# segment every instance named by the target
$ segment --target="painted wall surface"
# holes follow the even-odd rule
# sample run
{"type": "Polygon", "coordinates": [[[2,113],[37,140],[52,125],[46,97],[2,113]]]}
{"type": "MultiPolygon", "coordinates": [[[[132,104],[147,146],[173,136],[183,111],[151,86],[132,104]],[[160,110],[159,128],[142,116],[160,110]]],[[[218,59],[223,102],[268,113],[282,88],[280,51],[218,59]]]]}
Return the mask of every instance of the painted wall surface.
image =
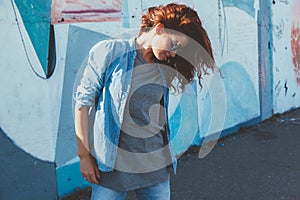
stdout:
{"type": "MultiPolygon", "coordinates": [[[[45,79],[45,73],[35,47],[36,42],[31,36],[37,32],[28,28],[28,23],[16,4],[13,0],[0,2],[0,39],[0,43],[7,48],[1,50],[0,58],[1,74],[0,80],[1,84],[0,124],[2,131],[0,136],[6,139],[15,151],[21,152],[18,156],[18,160],[23,158],[26,162],[20,164],[15,175],[21,172],[23,167],[29,170],[32,163],[41,163],[47,165],[47,172],[42,172],[50,174],[48,185],[51,189],[46,198],[52,199],[66,195],[79,187],[90,185],[82,179],[80,175],[73,118],[73,102],[72,98],[74,87],[78,85],[89,49],[97,42],[109,38],[128,38],[137,35],[142,10],[150,6],[169,3],[174,1],[161,0],[153,1],[139,0],[133,4],[126,0],[122,0],[122,21],[88,22],[75,23],[67,22],[54,24],[56,62],[54,72],[51,77],[45,79]],[[57,187],[53,182],[53,175],[56,181],[57,187]]],[[[260,103],[260,80],[258,46],[259,42],[257,22],[258,18],[259,0],[239,1],[231,0],[197,1],[180,1],[196,9],[211,40],[215,60],[222,73],[222,77],[212,74],[204,77],[202,90],[197,84],[192,86],[197,92],[199,132],[190,133],[197,136],[190,142],[198,145],[208,140],[217,139],[223,134],[232,132],[243,124],[259,118],[264,109],[260,103]]],[[[299,48],[295,34],[299,31],[299,17],[295,11],[299,5],[299,0],[291,2],[276,1],[272,8],[273,31],[270,35],[274,38],[272,56],[274,65],[273,72],[273,87],[263,89],[273,92],[274,103],[272,107],[276,113],[300,106],[299,93],[299,48]]],[[[187,147],[181,143],[175,143],[176,151],[182,151],[187,147]]],[[[10,186],[5,183],[1,183],[0,191],[10,186]]],[[[39,177],[42,171],[37,171],[31,175],[39,177]]],[[[10,162],[17,157],[7,157],[6,162],[10,162]]],[[[48,36],[41,35],[41,40],[49,40],[48,36]]],[[[40,43],[41,47],[48,48],[48,43],[40,43]]],[[[25,190],[17,192],[18,196],[25,194],[25,190]]],[[[174,108],[173,113],[175,117],[180,116],[174,108]]],[[[1,170],[0,175],[4,176],[6,172],[1,170]]],[[[273,67],[268,65],[263,67],[270,69],[273,67]]],[[[12,183],[21,185],[22,181],[12,183]]],[[[3,190],[0,194],[7,196],[3,190]]],[[[29,197],[35,196],[34,191],[29,197]]],[[[204,156],[210,152],[204,152],[204,156]]]]}
{"type": "MultiPolygon", "coordinates": [[[[1,1],[0,6],[0,44],[3,47],[0,54],[0,65],[1,69],[0,78],[1,92],[0,96],[1,102],[0,107],[1,147],[1,170],[0,199],[55,199],[57,196],[56,171],[54,162],[58,127],[61,97],[61,90],[63,83],[63,70],[58,68],[49,79],[45,79],[45,74],[32,40],[21,15],[14,1],[1,1]]],[[[41,43],[45,44],[45,48],[49,47],[43,42],[45,38],[41,37],[41,43]]],[[[59,58],[58,63],[63,62],[63,58],[59,58]]],[[[60,46],[64,46],[62,40],[60,46]]]]}
{"type": "Polygon", "coordinates": [[[275,113],[281,113],[296,107],[300,107],[300,61],[300,41],[299,37],[300,33],[300,0],[295,0],[293,1],[275,1],[272,5],[272,30],[273,44],[272,48],[273,66],[273,97],[274,101],[273,106],[275,113]]]}
{"type": "Polygon", "coordinates": [[[122,1],[120,0],[105,1],[93,0],[53,0],[52,2],[51,19],[52,23],[72,23],[86,21],[94,22],[105,21],[113,21],[120,20],[122,15],[121,11],[121,7],[122,1]]]}

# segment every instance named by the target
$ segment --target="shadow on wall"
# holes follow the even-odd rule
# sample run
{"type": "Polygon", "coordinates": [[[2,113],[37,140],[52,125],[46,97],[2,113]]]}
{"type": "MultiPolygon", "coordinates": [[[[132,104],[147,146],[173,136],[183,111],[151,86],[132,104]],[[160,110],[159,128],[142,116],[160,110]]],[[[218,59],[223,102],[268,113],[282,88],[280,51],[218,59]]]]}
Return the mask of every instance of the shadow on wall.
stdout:
{"type": "Polygon", "coordinates": [[[52,200],[57,198],[55,164],[50,162],[43,161],[33,157],[29,154],[25,152],[17,146],[8,138],[4,132],[0,129],[0,170],[1,183],[0,184],[0,199],[47,199],[52,200]]]}

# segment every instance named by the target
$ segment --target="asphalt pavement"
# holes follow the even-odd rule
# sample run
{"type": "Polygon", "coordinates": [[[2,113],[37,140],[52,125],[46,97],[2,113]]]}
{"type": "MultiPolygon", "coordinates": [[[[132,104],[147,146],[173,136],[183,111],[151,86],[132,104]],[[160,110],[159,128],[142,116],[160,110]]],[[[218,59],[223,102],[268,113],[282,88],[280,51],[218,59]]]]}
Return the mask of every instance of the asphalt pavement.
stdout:
{"type": "MultiPolygon", "coordinates": [[[[254,125],[243,128],[219,140],[211,152],[205,157],[200,159],[198,156],[199,148],[194,146],[179,159],[177,175],[171,175],[171,199],[174,200],[300,200],[300,110],[299,108],[280,115],[276,115],[269,119],[254,125]]],[[[67,200],[76,199],[85,200],[89,199],[90,193],[90,188],[76,192],[64,199],[67,200]]],[[[127,196],[127,200],[136,200],[134,192],[129,192],[127,196]]]]}

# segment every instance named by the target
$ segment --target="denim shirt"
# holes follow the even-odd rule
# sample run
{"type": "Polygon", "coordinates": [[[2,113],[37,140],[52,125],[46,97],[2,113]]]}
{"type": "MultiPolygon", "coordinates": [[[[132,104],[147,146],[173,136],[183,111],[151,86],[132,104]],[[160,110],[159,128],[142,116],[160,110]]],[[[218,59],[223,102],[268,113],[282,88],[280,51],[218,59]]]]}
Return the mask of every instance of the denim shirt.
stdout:
{"type": "MultiPolygon", "coordinates": [[[[128,40],[107,40],[99,42],[90,49],[88,59],[80,84],[74,94],[74,98],[76,102],[75,109],[79,109],[83,106],[93,107],[95,103],[95,99],[99,98],[96,107],[94,122],[88,136],[92,137],[92,141],[89,145],[90,151],[97,161],[99,169],[104,172],[112,171],[115,163],[121,126],[122,124],[125,105],[129,93],[133,68],[136,55],[135,37],[128,40]]],[[[198,117],[197,98],[194,87],[191,87],[180,95],[172,95],[167,86],[164,89],[164,107],[166,110],[166,130],[168,141],[168,146],[170,153],[174,171],[176,173],[177,160],[176,156],[182,153],[190,146],[198,131],[198,117]]],[[[160,66],[159,69],[164,85],[166,86],[166,75],[160,66]]]]}

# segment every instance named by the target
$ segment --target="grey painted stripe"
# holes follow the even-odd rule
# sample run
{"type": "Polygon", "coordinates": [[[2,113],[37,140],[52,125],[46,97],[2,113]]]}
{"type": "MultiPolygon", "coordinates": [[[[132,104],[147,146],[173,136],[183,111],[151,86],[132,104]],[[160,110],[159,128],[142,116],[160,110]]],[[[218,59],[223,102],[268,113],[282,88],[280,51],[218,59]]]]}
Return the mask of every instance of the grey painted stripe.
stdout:
{"type": "Polygon", "coordinates": [[[271,33],[272,35],[270,12],[271,14],[271,1],[260,1],[260,9],[258,13],[258,37],[259,59],[259,71],[260,99],[261,117],[261,121],[271,117],[273,113],[273,105],[272,84],[272,76],[273,78],[272,69],[272,61],[271,52],[272,40],[271,33]]]}

